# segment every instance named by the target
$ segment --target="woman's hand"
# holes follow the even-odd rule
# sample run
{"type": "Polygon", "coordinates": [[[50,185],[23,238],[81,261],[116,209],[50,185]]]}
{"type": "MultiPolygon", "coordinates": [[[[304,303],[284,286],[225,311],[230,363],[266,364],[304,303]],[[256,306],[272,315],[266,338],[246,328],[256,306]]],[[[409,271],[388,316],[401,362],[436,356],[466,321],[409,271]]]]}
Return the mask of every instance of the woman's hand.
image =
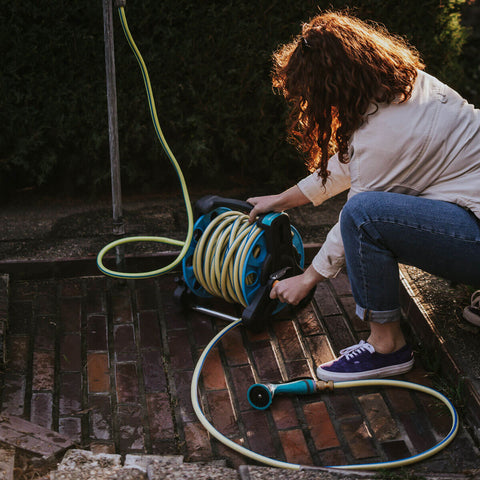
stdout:
{"type": "Polygon", "coordinates": [[[254,207],[249,214],[249,222],[253,223],[259,214],[273,212],[279,212],[283,210],[278,209],[279,199],[280,195],[270,195],[266,196],[254,197],[247,199],[247,202],[253,205],[254,207]]]}
{"type": "Polygon", "coordinates": [[[307,204],[309,201],[307,197],[302,193],[298,186],[296,185],[279,194],[266,196],[254,197],[247,199],[248,203],[252,204],[254,208],[249,212],[249,221],[250,223],[254,222],[257,216],[263,213],[274,212],[281,212],[287,209],[307,204]]]}
{"type": "Polygon", "coordinates": [[[310,265],[302,274],[279,281],[274,285],[270,293],[270,298],[274,299],[277,298],[280,302],[294,305],[298,305],[307,295],[316,284],[322,281],[326,280],[326,278],[320,274],[310,265]]]}

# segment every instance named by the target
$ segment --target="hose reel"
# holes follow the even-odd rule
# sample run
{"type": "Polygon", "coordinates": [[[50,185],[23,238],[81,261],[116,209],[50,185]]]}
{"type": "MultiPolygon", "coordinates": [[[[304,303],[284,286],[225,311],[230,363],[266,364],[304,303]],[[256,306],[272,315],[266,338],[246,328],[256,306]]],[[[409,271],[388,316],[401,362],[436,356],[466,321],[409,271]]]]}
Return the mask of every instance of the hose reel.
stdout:
{"type": "MultiPolygon", "coordinates": [[[[247,214],[253,207],[247,202],[210,195],[202,198],[195,204],[196,219],[193,231],[193,238],[182,262],[183,278],[179,283],[175,295],[183,304],[191,307],[193,298],[202,299],[214,297],[220,297],[230,303],[237,303],[243,306],[242,322],[248,328],[254,331],[260,331],[264,329],[268,321],[287,306],[276,299],[270,299],[270,291],[276,281],[302,273],[305,260],[304,248],[300,234],[290,223],[288,215],[284,213],[270,213],[260,216],[255,223],[249,224],[247,214]]],[[[299,307],[300,308],[310,301],[314,292],[314,288],[299,307]]]]}

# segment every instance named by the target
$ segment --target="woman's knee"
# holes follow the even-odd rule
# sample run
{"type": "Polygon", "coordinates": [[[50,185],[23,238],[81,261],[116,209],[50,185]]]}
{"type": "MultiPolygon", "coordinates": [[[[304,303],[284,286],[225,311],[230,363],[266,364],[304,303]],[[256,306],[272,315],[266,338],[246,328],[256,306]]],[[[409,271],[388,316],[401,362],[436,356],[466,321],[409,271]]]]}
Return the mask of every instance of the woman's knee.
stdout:
{"type": "Polygon", "coordinates": [[[360,225],[371,219],[373,214],[378,211],[378,207],[381,202],[381,197],[384,192],[360,192],[349,199],[344,206],[341,213],[340,222],[341,228],[356,226],[360,225]]]}

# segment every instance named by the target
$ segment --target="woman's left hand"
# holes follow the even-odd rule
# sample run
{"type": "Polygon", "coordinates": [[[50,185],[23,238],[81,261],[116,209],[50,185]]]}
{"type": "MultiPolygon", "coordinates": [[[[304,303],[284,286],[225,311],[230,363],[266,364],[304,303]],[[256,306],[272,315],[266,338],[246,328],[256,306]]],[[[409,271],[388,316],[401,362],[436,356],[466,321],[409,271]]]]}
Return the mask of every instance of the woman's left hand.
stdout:
{"type": "Polygon", "coordinates": [[[309,266],[302,274],[279,281],[274,285],[270,293],[270,298],[274,299],[277,298],[280,302],[294,305],[298,305],[307,295],[314,286],[321,281],[327,280],[322,275],[315,271],[313,267],[309,266]]]}

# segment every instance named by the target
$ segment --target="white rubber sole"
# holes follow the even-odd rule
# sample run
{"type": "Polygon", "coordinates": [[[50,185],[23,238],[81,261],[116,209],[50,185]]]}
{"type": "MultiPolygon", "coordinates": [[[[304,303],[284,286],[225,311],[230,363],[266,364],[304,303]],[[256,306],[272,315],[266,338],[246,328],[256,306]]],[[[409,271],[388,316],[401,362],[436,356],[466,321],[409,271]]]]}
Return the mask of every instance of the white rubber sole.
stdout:
{"type": "Polygon", "coordinates": [[[345,381],[388,377],[402,374],[411,370],[414,363],[413,357],[410,361],[400,364],[362,372],[353,372],[345,373],[333,372],[325,370],[320,366],[316,369],[317,376],[319,380],[330,381],[328,380],[337,381],[345,381]]]}

